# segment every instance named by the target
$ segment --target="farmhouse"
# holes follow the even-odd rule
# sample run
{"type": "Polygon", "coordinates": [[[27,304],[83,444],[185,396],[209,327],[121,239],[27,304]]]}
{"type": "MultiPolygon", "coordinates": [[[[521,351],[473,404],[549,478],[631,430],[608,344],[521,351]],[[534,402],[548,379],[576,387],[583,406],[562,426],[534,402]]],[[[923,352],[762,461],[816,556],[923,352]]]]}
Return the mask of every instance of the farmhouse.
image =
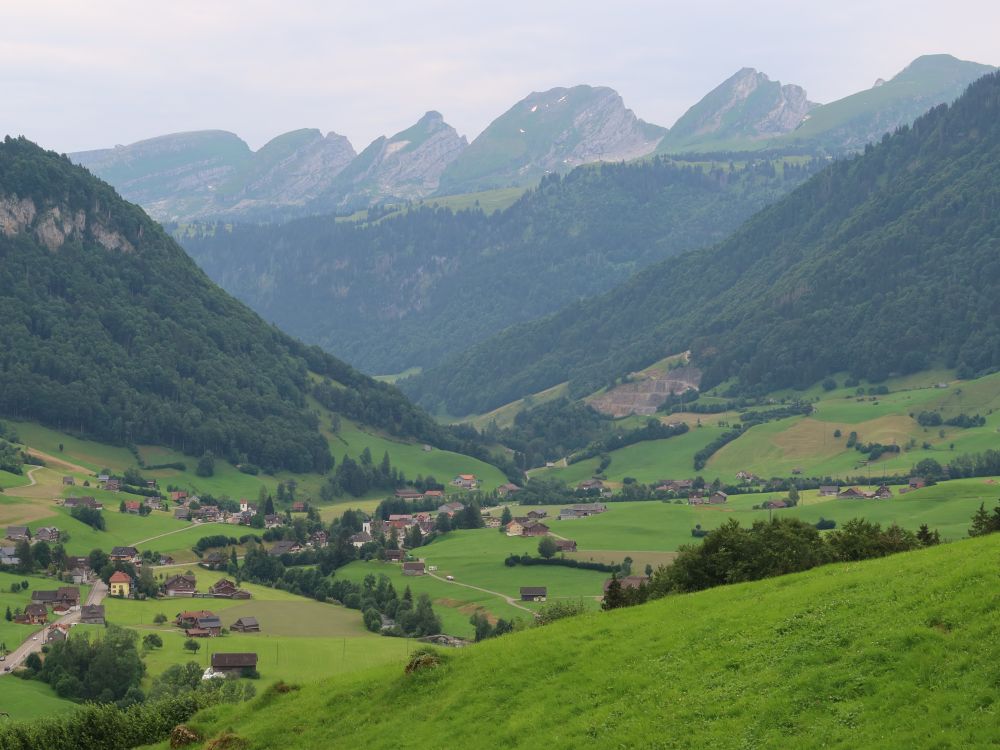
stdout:
{"type": "Polygon", "coordinates": [[[246,599],[250,599],[252,594],[239,588],[233,581],[223,578],[218,581],[208,589],[208,593],[215,598],[246,599]]]}
{"type": "Polygon", "coordinates": [[[268,552],[271,556],[280,556],[286,554],[293,554],[301,552],[302,548],[295,540],[281,540],[274,543],[268,552]]]}
{"type": "Polygon", "coordinates": [[[580,482],[577,486],[576,490],[590,494],[604,494],[607,489],[603,481],[599,479],[593,478],[580,482]]]}
{"type": "Polygon", "coordinates": [[[425,562],[404,562],[402,571],[404,576],[421,576],[425,574],[425,562]]]}
{"type": "Polygon", "coordinates": [[[20,559],[16,553],[16,548],[13,546],[0,546],[0,565],[17,565],[20,563],[20,559]]]}
{"type": "Polygon", "coordinates": [[[29,528],[25,526],[8,526],[6,532],[6,537],[12,541],[20,541],[24,540],[29,541],[31,540],[31,534],[29,528]]]}
{"type": "Polygon", "coordinates": [[[467,490],[475,490],[478,486],[478,480],[474,474],[460,474],[452,480],[451,484],[467,490]]]}
{"type": "Polygon", "coordinates": [[[887,485],[883,484],[876,489],[872,496],[877,499],[887,499],[892,497],[892,491],[887,485]]]}
{"type": "Polygon", "coordinates": [[[261,629],[258,620],[254,617],[241,617],[231,625],[230,630],[234,632],[240,632],[244,633],[251,632],[260,632],[261,629]]]}
{"type": "Polygon", "coordinates": [[[103,505],[96,501],[94,497],[85,496],[87,497],[69,497],[64,500],[63,506],[68,508],[81,507],[85,507],[97,510],[103,510],[103,505]]]}
{"type": "Polygon", "coordinates": [[[65,486],[75,486],[75,478],[72,476],[64,476],[62,479],[62,484],[65,486]]]}
{"type": "Polygon", "coordinates": [[[269,514],[264,516],[265,528],[270,529],[276,528],[282,526],[284,522],[282,516],[275,514],[269,514]]]}
{"type": "Polygon", "coordinates": [[[45,643],[50,643],[64,641],[68,638],[68,626],[59,624],[54,624],[45,631],[44,639],[45,643]]]}
{"type": "MultiPolygon", "coordinates": [[[[203,632],[207,634],[207,637],[216,637],[220,635],[222,626],[221,620],[218,616],[210,614],[210,615],[198,618],[194,627],[185,631],[189,635],[196,630],[199,634],[203,632]]],[[[206,637],[203,634],[199,637],[206,637]]]]}
{"type": "Polygon", "coordinates": [[[308,542],[311,546],[320,548],[328,546],[329,541],[327,532],[319,529],[310,535],[308,542]]]}
{"type": "Polygon", "coordinates": [[[199,620],[216,616],[211,611],[203,610],[198,611],[182,611],[175,616],[175,625],[183,629],[187,629],[196,627],[199,620]]]}
{"type": "Polygon", "coordinates": [[[850,487],[838,493],[837,497],[840,499],[864,499],[869,496],[861,490],[855,487],[850,487]]]}
{"type": "Polygon", "coordinates": [[[123,504],[127,513],[135,514],[139,514],[141,509],[142,505],[139,501],[123,501],[123,504]]]}
{"type": "Polygon", "coordinates": [[[58,528],[54,527],[43,527],[36,530],[35,535],[35,542],[44,541],[48,543],[55,543],[59,542],[60,536],[60,532],[58,528]]]}
{"type": "Polygon", "coordinates": [[[522,536],[523,534],[524,527],[521,521],[517,519],[513,519],[507,524],[505,528],[507,536],[522,536]]]}
{"type": "Polygon", "coordinates": [[[395,562],[400,562],[403,560],[404,554],[403,550],[395,549],[397,550],[387,549],[385,552],[385,557],[386,561],[395,562]]]}
{"type": "Polygon", "coordinates": [[[548,513],[544,510],[539,510],[533,509],[526,514],[529,519],[538,520],[547,517],[548,513]]]}
{"type": "Polygon", "coordinates": [[[525,601],[542,602],[546,601],[547,595],[547,587],[520,587],[520,597],[521,601],[525,601]]]}
{"type": "Polygon", "coordinates": [[[486,528],[499,529],[502,525],[502,520],[497,517],[486,516],[484,520],[486,528]]]}
{"type": "Polygon", "coordinates": [[[825,497],[834,497],[838,495],[840,491],[839,485],[821,485],[819,489],[819,495],[825,497]]]}
{"type": "Polygon", "coordinates": [[[540,522],[534,521],[527,521],[522,526],[521,536],[530,537],[544,536],[550,533],[550,530],[548,526],[540,522]]]}
{"type": "Polygon", "coordinates": [[[162,501],[158,498],[148,497],[144,499],[143,504],[148,508],[152,510],[163,510],[163,505],[162,501]]]}
{"type": "Polygon", "coordinates": [[[199,565],[211,570],[217,570],[226,566],[228,561],[222,553],[218,551],[213,551],[204,556],[199,565]]]}
{"type": "Polygon", "coordinates": [[[518,485],[511,483],[506,483],[501,485],[497,489],[497,495],[500,497],[506,497],[522,490],[518,485]]]}
{"type": "Polygon", "coordinates": [[[48,613],[47,607],[43,604],[37,604],[33,603],[26,606],[24,610],[23,618],[26,623],[35,625],[47,623],[48,613]]]}
{"type": "Polygon", "coordinates": [[[140,558],[138,550],[132,546],[117,546],[112,548],[110,555],[110,559],[114,562],[123,562],[138,563],[140,558]]]}
{"type": "Polygon", "coordinates": [[[577,552],[577,543],[573,540],[568,540],[558,539],[555,543],[557,552],[577,552]]]}
{"type": "Polygon", "coordinates": [[[120,491],[121,487],[121,480],[114,478],[109,478],[103,482],[103,488],[107,491],[116,492],[120,491]]]}
{"type": "Polygon", "coordinates": [[[359,548],[373,541],[372,535],[366,532],[360,532],[349,537],[349,541],[354,547],[359,548]]]}
{"type": "Polygon", "coordinates": [[[186,521],[190,520],[190,511],[186,508],[176,508],[173,515],[176,520],[182,520],[186,521]]]}
{"type": "Polygon", "coordinates": [[[438,507],[437,512],[440,514],[445,514],[450,517],[459,512],[465,509],[465,505],[460,502],[451,502],[438,507]]]}
{"type": "Polygon", "coordinates": [[[103,605],[84,605],[81,609],[81,617],[80,622],[84,624],[102,625],[106,625],[105,616],[105,609],[103,605]]]}
{"type": "Polygon", "coordinates": [[[417,500],[423,498],[423,493],[417,490],[409,489],[396,489],[393,496],[398,499],[409,500],[417,500]]]}
{"type": "Polygon", "coordinates": [[[171,597],[186,596],[193,596],[196,590],[196,580],[194,576],[190,575],[176,575],[167,579],[163,585],[163,590],[166,595],[171,597]]]}
{"type": "Polygon", "coordinates": [[[170,500],[175,503],[179,503],[187,500],[189,494],[185,491],[170,491],[169,496],[170,500]]]}
{"type": "Polygon", "coordinates": [[[44,604],[56,607],[68,607],[77,606],[80,601],[80,593],[78,588],[73,586],[63,586],[55,590],[46,590],[34,591],[30,594],[32,603],[44,604]]]}
{"type": "Polygon", "coordinates": [[[717,491],[712,493],[709,497],[708,502],[711,504],[722,504],[726,503],[728,499],[728,495],[724,492],[720,491],[717,491]]]}
{"type": "Polygon", "coordinates": [[[926,486],[926,481],[924,478],[916,477],[911,477],[908,481],[908,487],[912,490],[918,489],[922,488],[926,486]]]}
{"type": "Polygon", "coordinates": [[[256,653],[216,653],[211,655],[211,668],[214,672],[226,674],[229,673],[239,673],[245,670],[256,670],[258,658],[256,653]]]}
{"type": "Polygon", "coordinates": [[[128,574],[122,571],[115,571],[111,576],[109,580],[110,595],[128,598],[131,592],[132,580],[128,574]]]}

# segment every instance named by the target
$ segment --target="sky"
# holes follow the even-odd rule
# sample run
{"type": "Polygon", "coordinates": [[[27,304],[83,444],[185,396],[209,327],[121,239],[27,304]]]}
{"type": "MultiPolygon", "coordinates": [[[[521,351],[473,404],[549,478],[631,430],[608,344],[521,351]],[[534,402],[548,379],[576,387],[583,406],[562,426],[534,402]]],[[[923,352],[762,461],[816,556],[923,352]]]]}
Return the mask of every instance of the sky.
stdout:
{"type": "Polygon", "coordinates": [[[983,63],[1000,64],[1000,1],[952,0],[945,4],[904,0],[838,0],[821,4],[792,0],[703,0],[696,2],[510,0],[500,3],[380,0],[376,3],[277,0],[137,2],[133,0],[34,0],[5,4],[0,25],[0,133],[22,134],[59,153],[106,147],[177,131],[221,129],[237,133],[255,150],[277,134],[308,126],[347,135],[358,152],[376,137],[401,131],[433,108],[471,140],[495,118],[530,92],[583,83],[613,87],[641,119],[668,127],[698,99],[742,67],[753,67],[780,81],[804,86],[812,101],[827,102],[871,86],[877,77],[889,78],[920,54],[946,53],[983,63]]]}

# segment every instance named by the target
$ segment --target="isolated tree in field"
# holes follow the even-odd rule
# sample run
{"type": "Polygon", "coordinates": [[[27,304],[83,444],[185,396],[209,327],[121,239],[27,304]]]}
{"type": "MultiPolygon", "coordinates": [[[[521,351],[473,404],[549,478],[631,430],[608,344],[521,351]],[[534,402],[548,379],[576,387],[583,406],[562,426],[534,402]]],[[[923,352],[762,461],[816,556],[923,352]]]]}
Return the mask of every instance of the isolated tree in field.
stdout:
{"type": "Polygon", "coordinates": [[[166,622],[167,618],[165,614],[161,613],[155,615],[153,619],[154,624],[162,624],[166,622]]]}
{"type": "Polygon", "coordinates": [[[12,621],[12,614],[11,610],[9,606],[7,606],[5,614],[5,620],[9,622],[12,621]]]}
{"type": "Polygon", "coordinates": [[[793,485],[789,488],[788,496],[788,500],[795,504],[799,502],[800,497],[798,489],[793,485]]]}
{"type": "Polygon", "coordinates": [[[214,456],[211,451],[205,451],[199,460],[196,469],[196,474],[201,477],[210,477],[214,475],[214,456]]]}
{"type": "Polygon", "coordinates": [[[145,649],[150,650],[154,648],[159,648],[163,646],[162,638],[157,633],[151,633],[144,636],[142,640],[142,644],[145,649]]]}
{"type": "Polygon", "coordinates": [[[127,512],[127,507],[124,499],[120,501],[119,508],[119,512],[123,514],[127,512]]]}
{"type": "Polygon", "coordinates": [[[543,536],[538,543],[538,553],[544,558],[548,559],[553,557],[558,549],[555,540],[551,536],[543,536]]]}
{"type": "Polygon", "coordinates": [[[200,644],[193,639],[189,638],[184,642],[183,647],[187,650],[193,653],[197,653],[200,649],[200,644]]]}
{"type": "Polygon", "coordinates": [[[512,514],[510,508],[505,505],[501,517],[501,522],[502,526],[506,526],[513,519],[512,514]]]}

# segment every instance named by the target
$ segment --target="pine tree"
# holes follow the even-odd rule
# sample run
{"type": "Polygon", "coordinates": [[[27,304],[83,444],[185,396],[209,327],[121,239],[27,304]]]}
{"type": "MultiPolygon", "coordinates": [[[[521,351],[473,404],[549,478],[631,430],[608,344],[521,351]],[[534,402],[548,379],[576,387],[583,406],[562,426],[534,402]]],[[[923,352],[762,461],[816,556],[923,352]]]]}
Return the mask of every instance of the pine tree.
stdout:
{"type": "Polygon", "coordinates": [[[972,518],[972,524],[967,534],[971,537],[982,536],[993,532],[990,515],[985,509],[984,503],[981,503],[980,507],[976,512],[972,518]]]}
{"type": "Polygon", "coordinates": [[[5,620],[9,622],[12,621],[12,614],[11,610],[9,606],[7,606],[6,609],[5,616],[5,620]]]}
{"type": "Polygon", "coordinates": [[[505,506],[502,513],[501,518],[501,522],[502,526],[506,526],[512,519],[512,514],[510,508],[507,506],[505,506]]]}
{"type": "Polygon", "coordinates": [[[607,611],[625,606],[625,601],[620,582],[617,577],[617,574],[613,573],[612,578],[605,593],[602,605],[602,609],[607,611]]]}

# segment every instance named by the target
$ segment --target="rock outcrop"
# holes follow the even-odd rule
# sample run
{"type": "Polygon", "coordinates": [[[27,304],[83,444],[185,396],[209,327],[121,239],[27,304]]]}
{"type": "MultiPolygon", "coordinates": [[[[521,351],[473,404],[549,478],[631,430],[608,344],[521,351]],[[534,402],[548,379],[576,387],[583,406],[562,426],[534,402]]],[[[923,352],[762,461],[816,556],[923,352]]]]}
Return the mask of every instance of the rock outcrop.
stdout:
{"type": "Polygon", "coordinates": [[[772,81],[767,75],[752,68],[743,68],[713,90],[691,108],[678,120],[660,145],[660,150],[665,152],[703,148],[733,141],[769,139],[793,131],[816,105],[809,101],[805,90],[799,86],[772,81]]]}

